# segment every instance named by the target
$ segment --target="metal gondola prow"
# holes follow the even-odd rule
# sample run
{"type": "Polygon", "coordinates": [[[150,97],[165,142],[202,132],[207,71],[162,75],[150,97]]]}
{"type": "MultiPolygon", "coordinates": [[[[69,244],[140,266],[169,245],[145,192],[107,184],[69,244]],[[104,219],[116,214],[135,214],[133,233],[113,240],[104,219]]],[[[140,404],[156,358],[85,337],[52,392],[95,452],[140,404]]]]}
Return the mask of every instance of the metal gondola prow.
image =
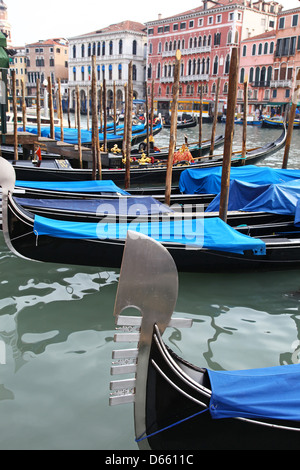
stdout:
{"type": "MultiPolygon", "coordinates": [[[[145,411],[145,393],[147,378],[147,369],[153,333],[154,325],[158,325],[161,335],[168,326],[179,327],[188,327],[192,326],[192,321],[188,319],[171,318],[176,304],[178,292],[178,275],[175,263],[171,255],[159,242],[140,233],[128,231],[122,263],[114,311],[117,327],[123,327],[125,331],[116,333],[114,340],[118,342],[138,342],[138,349],[126,349],[113,351],[113,363],[110,374],[136,373],[134,378],[114,381],[110,383],[111,394],[110,399],[110,405],[135,402],[135,415],[136,437],[145,432],[145,422],[143,418],[145,411]],[[143,316],[136,316],[120,315],[128,308],[136,308],[143,316]]],[[[147,439],[141,444],[147,448],[147,439]]]]}

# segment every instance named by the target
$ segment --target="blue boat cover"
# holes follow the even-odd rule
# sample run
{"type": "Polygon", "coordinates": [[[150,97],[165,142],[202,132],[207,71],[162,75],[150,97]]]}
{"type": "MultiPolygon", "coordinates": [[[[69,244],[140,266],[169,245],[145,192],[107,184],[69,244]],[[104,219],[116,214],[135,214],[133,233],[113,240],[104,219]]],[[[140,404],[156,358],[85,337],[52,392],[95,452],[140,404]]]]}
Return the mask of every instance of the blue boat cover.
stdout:
{"type": "Polygon", "coordinates": [[[300,373],[300,364],[293,364],[257,369],[233,371],[215,371],[207,370],[211,382],[212,394],[210,401],[210,410],[211,416],[215,419],[236,417],[255,418],[262,418],[296,420],[300,420],[300,393],[299,389],[300,373]]]}
{"type": "Polygon", "coordinates": [[[163,222],[139,222],[138,219],[129,223],[121,223],[117,224],[106,222],[104,219],[98,223],[84,222],[75,222],[59,220],[54,220],[35,215],[34,226],[34,232],[38,235],[47,235],[60,238],[87,239],[99,239],[103,240],[112,239],[126,239],[128,230],[139,232],[151,237],[160,242],[167,242],[178,243],[196,248],[206,248],[221,251],[243,254],[245,250],[251,250],[257,255],[261,255],[265,254],[265,243],[259,239],[255,239],[240,233],[229,226],[219,218],[203,219],[187,219],[163,222]]]}
{"type": "Polygon", "coordinates": [[[56,199],[48,198],[44,199],[38,198],[32,198],[14,197],[14,200],[19,204],[28,207],[34,207],[64,210],[77,211],[102,215],[102,214],[114,216],[121,215],[135,217],[142,215],[161,214],[174,212],[170,207],[162,203],[151,197],[146,196],[136,197],[128,197],[130,198],[124,197],[113,199],[98,198],[90,199],[56,199]]]}
{"type": "Polygon", "coordinates": [[[29,181],[17,180],[15,184],[16,187],[19,187],[35,189],[40,189],[57,191],[80,192],[95,193],[93,192],[110,193],[118,193],[124,195],[129,195],[129,193],[124,190],[120,188],[111,180],[97,180],[75,181],[29,181]]]}
{"type": "MultiPolygon", "coordinates": [[[[64,128],[64,137],[63,141],[67,143],[75,145],[78,144],[78,130],[75,128],[64,128]]],[[[81,141],[82,145],[87,144],[92,142],[92,131],[81,129],[81,141]]],[[[120,132],[116,134],[110,133],[108,132],[106,136],[107,142],[122,139],[124,133],[121,129],[120,132]]],[[[145,132],[143,124],[141,124],[132,127],[132,137],[146,133],[145,132]]],[[[50,128],[46,126],[41,128],[41,136],[43,137],[50,138],[51,135],[50,128]]],[[[60,141],[61,139],[61,131],[60,127],[54,127],[54,134],[55,132],[54,139],[60,141]]],[[[27,132],[37,135],[37,126],[29,126],[25,128],[27,132]]],[[[104,140],[104,134],[99,132],[99,140],[102,141],[104,140]]],[[[154,130],[161,128],[161,124],[157,124],[153,129],[154,130]]],[[[23,128],[19,128],[18,130],[23,132],[23,128]]]]}
{"type": "MultiPolygon", "coordinates": [[[[236,180],[230,181],[230,186],[228,204],[228,210],[237,210],[253,212],[259,211],[287,215],[295,215],[298,201],[300,197],[300,180],[293,180],[282,184],[258,185],[236,180]]],[[[219,193],[209,205],[205,211],[209,212],[219,211],[220,195],[219,193]]]]}
{"type": "MultiPolygon", "coordinates": [[[[181,192],[187,194],[218,194],[221,190],[221,185],[222,167],[220,167],[193,169],[191,168],[183,171],[180,176],[179,187],[181,192]]],[[[232,167],[230,173],[230,180],[238,179],[237,180],[260,185],[263,184],[269,184],[282,183],[300,178],[300,170],[294,169],[276,169],[268,167],[261,167],[253,165],[245,165],[247,166],[236,167],[232,167]]]]}

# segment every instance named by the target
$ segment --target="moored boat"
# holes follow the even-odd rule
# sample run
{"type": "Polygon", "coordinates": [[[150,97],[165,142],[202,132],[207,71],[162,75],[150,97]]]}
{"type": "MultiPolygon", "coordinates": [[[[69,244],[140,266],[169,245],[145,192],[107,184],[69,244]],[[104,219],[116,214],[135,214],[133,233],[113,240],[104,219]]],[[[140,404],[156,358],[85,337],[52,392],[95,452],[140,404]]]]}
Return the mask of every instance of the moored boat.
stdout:
{"type": "Polygon", "coordinates": [[[159,243],[141,234],[129,232],[124,252],[114,311],[117,330],[115,337],[115,342],[122,342],[123,349],[114,350],[111,371],[114,378],[110,385],[110,405],[134,403],[135,440],[140,450],[168,451],[201,450],[298,450],[300,446],[299,440],[300,422],[300,397],[299,390],[300,364],[294,364],[256,369],[228,371],[214,371],[200,365],[191,363],[181,357],[166,344],[162,337],[168,327],[180,328],[192,326],[189,319],[172,317],[176,304],[178,292],[178,278],[176,266],[168,251],[159,243]],[[128,307],[137,311],[139,315],[129,316],[126,311],[128,307]],[[116,381],[116,375],[126,373],[128,378],[116,381]],[[130,342],[130,349],[123,348],[125,342],[130,342]],[[136,348],[132,347],[134,342],[138,343],[136,348]],[[146,293],[151,289],[151,296],[146,293]]]}

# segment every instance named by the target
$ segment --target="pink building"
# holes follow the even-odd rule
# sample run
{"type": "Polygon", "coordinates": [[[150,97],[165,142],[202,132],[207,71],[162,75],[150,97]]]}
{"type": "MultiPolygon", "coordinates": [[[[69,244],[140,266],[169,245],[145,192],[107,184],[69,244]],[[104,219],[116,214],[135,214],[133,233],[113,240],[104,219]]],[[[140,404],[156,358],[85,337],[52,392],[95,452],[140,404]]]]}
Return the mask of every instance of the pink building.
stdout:
{"type": "Polygon", "coordinates": [[[150,85],[153,80],[158,112],[168,113],[172,95],[172,88],[175,57],[175,51],[180,48],[182,56],[181,63],[179,111],[193,112],[199,109],[199,94],[200,86],[203,85],[203,97],[207,102],[206,110],[209,114],[209,104],[214,102],[218,77],[220,77],[220,86],[219,103],[221,108],[227,100],[229,66],[232,47],[240,47],[241,40],[272,30],[276,27],[277,13],[283,8],[276,2],[266,2],[262,0],[255,2],[251,0],[225,0],[213,1],[203,1],[203,6],[164,19],[160,17],[155,21],[147,22],[148,36],[148,87],[150,93],[150,85]]]}
{"type": "Polygon", "coordinates": [[[298,8],[280,12],[278,16],[278,21],[276,33],[276,45],[274,53],[274,69],[273,78],[271,82],[271,101],[274,106],[281,106],[281,111],[283,111],[282,103],[287,103],[291,101],[293,91],[295,84],[297,73],[300,66],[300,8],[298,8]]]}
{"type": "Polygon", "coordinates": [[[257,108],[264,113],[269,111],[270,103],[272,96],[271,82],[274,74],[273,68],[276,39],[276,30],[271,30],[267,32],[241,41],[240,67],[237,102],[239,111],[243,111],[243,84],[244,80],[248,79],[249,88],[248,89],[248,110],[250,115],[253,115],[257,108]]]}

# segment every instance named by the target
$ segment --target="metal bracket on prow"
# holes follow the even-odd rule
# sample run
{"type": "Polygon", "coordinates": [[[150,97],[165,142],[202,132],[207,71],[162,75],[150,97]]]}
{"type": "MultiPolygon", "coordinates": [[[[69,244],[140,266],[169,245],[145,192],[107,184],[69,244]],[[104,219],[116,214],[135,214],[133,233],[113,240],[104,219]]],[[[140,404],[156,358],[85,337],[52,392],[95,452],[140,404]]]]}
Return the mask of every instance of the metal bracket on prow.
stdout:
{"type": "MultiPolygon", "coordinates": [[[[130,349],[126,349],[114,350],[112,353],[113,362],[111,368],[111,375],[126,374],[131,374],[136,373],[138,353],[138,348],[134,348],[130,349]]],[[[127,403],[133,403],[135,400],[135,387],[136,381],[135,377],[128,378],[109,382],[111,392],[109,402],[110,405],[117,405],[127,403]]],[[[119,316],[116,323],[116,326],[123,326],[122,330],[118,330],[114,336],[114,341],[119,343],[122,342],[139,342],[140,338],[140,326],[142,321],[142,317],[126,316],[119,316]]],[[[192,319],[178,318],[172,318],[167,327],[182,328],[190,328],[192,325],[192,319]]]]}
{"type": "Polygon", "coordinates": [[[114,381],[110,383],[111,394],[110,399],[110,405],[125,403],[131,403],[135,401],[136,377],[139,377],[139,384],[145,383],[144,371],[149,355],[151,345],[154,323],[158,326],[160,333],[163,334],[165,328],[169,326],[178,328],[191,327],[193,320],[176,318],[171,318],[176,304],[178,291],[178,273],[173,259],[166,249],[159,242],[139,233],[128,231],[123,257],[114,312],[116,319],[116,327],[121,329],[116,333],[114,338],[115,342],[138,342],[138,348],[118,350],[113,351],[113,363],[111,369],[111,374],[135,374],[134,378],[114,381]],[[139,311],[142,316],[126,316],[121,314],[128,307],[133,307],[139,311]]]}

